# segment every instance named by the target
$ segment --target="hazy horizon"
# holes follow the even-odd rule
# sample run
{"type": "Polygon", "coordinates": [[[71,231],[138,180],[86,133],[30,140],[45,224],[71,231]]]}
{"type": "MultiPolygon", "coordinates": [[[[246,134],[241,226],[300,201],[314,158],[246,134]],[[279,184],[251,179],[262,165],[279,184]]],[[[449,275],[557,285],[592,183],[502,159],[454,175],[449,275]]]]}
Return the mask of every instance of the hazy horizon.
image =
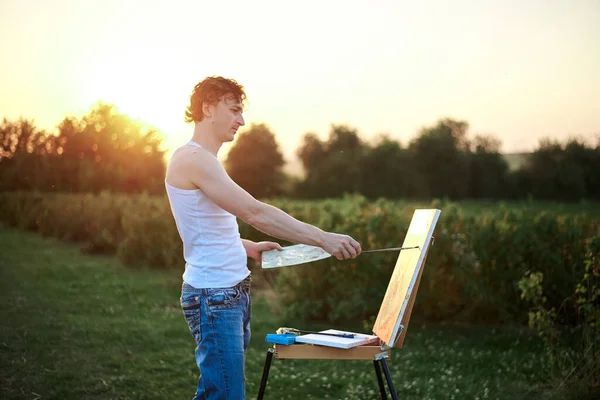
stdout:
{"type": "Polygon", "coordinates": [[[115,104],[118,110],[159,129],[165,136],[165,147],[172,149],[189,139],[193,126],[183,123],[183,114],[193,85],[207,75],[221,75],[236,79],[246,88],[250,104],[245,113],[246,123],[265,123],[273,130],[288,162],[304,134],[312,131],[325,140],[332,124],[345,124],[356,129],[366,141],[383,132],[405,145],[422,129],[446,117],[468,121],[470,134],[492,134],[501,140],[503,153],[527,152],[536,148],[541,138],[548,137],[562,141],[574,136],[591,138],[600,133],[600,16],[600,2],[594,0],[517,2],[433,1],[405,4],[395,2],[309,1],[293,5],[274,1],[212,3],[117,0],[80,2],[72,0],[54,0],[51,6],[5,0],[0,3],[2,41],[0,47],[6,61],[0,67],[0,118],[16,119],[21,116],[35,121],[38,127],[51,132],[64,117],[85,115],[97,101],[115,104]]]}

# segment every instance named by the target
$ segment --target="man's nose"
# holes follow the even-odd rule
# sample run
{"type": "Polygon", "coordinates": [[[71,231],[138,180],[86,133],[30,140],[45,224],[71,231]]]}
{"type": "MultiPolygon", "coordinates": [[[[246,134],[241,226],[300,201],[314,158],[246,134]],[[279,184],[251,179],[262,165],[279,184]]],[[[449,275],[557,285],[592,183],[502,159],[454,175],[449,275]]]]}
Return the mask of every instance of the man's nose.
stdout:
{"type": "Polygon", "coordinates": [[[239,125],[242,126],[246,125],[245,124],[244,117],[240,115],[239,121],[239,125]]]}

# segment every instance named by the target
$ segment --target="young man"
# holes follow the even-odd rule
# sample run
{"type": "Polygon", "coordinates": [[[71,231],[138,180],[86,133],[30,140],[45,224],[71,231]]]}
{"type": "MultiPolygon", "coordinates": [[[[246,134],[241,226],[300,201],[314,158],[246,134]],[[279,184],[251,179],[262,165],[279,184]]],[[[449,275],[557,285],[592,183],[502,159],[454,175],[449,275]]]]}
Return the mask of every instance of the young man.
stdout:
{"type": "Polygon", "coordinates": [[[165,184],[175,222],[184,246],[185,269],[183,276],[181,304],[185,318],[197,345],[195,355],[200,374],[195,399],[244,399],[245,382],[244,367],[245,354],[250,338],[251,301],[250,296],[250,272],[247,267],[247,257],[260,261],[262,251],[281,248],[279,244],[272,242],[257,243],[240,238],[236,217],[272,236],[296,243],[318,246],[340,260],[356,257],[362,251],[359,243],[347,235],[325,232],[318,228],[299,221],[280,210],[257,200],[239,186],[229,177],[217,158],[217,154],[223,143],[233,141],[237,130],[244,125],[243,104],[246,97],[243,87],[233,80],[217,77],[209,77],[198,83],[193,90],[186,112],[186,122],[194,122],[194,131],[191,141],[174,152],[167,169],[165,184]]]}

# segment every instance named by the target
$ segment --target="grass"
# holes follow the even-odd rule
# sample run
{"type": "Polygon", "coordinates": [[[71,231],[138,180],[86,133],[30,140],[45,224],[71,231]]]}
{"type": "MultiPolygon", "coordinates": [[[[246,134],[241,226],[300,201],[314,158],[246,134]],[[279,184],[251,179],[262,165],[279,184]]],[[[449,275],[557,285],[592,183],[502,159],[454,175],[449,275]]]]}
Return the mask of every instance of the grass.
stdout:
{"type": "MultiPolygon", "coordinates": [[[[197,370],[193,357],[194,343],[179,309],[180,271],[126,269],[113,257],[83,255],[76,245],[62,243],[30,233],[0,228],[0,313],[1,399],[191,399],[196,386],[197,370]]],[[[541,343],[526,330],[417,324],[415,319],[409,327],[404,349],[393,352],[390,368],[401,399],[510,399],[529,398],[546,378],[541,343]]],[[[379,399],[376,379],[371,361],[346,361],[273,360],[265,399],[327,398],[332,399],[379,399]]],[[[256,398],[266,353],[265,334],[273,332],[280,326],[311,327],[293,325],[277,316],[269,305],[273,300],[266,292],[254,291],[253,296],[253,336],[246,361],[248,398],[256,398]]]]}

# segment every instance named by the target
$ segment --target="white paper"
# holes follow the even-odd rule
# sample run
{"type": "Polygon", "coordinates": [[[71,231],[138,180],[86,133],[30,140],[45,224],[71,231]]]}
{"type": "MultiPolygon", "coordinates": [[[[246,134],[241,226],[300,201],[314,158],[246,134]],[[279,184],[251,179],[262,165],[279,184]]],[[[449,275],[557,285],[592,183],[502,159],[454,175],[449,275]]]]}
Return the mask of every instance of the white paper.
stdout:
{"type": "Polygon", "coordinates": [[[354,347],[379,342],[379,338],[375,335],[360,334],[358,333],[329,329],[320,332],[327,333],[347,333],[354,334],[355,338],[346,338],[326,335],[312,334],[301,335],[296,337],[296,342],[311,344],[348,349],[354,347]]]}

